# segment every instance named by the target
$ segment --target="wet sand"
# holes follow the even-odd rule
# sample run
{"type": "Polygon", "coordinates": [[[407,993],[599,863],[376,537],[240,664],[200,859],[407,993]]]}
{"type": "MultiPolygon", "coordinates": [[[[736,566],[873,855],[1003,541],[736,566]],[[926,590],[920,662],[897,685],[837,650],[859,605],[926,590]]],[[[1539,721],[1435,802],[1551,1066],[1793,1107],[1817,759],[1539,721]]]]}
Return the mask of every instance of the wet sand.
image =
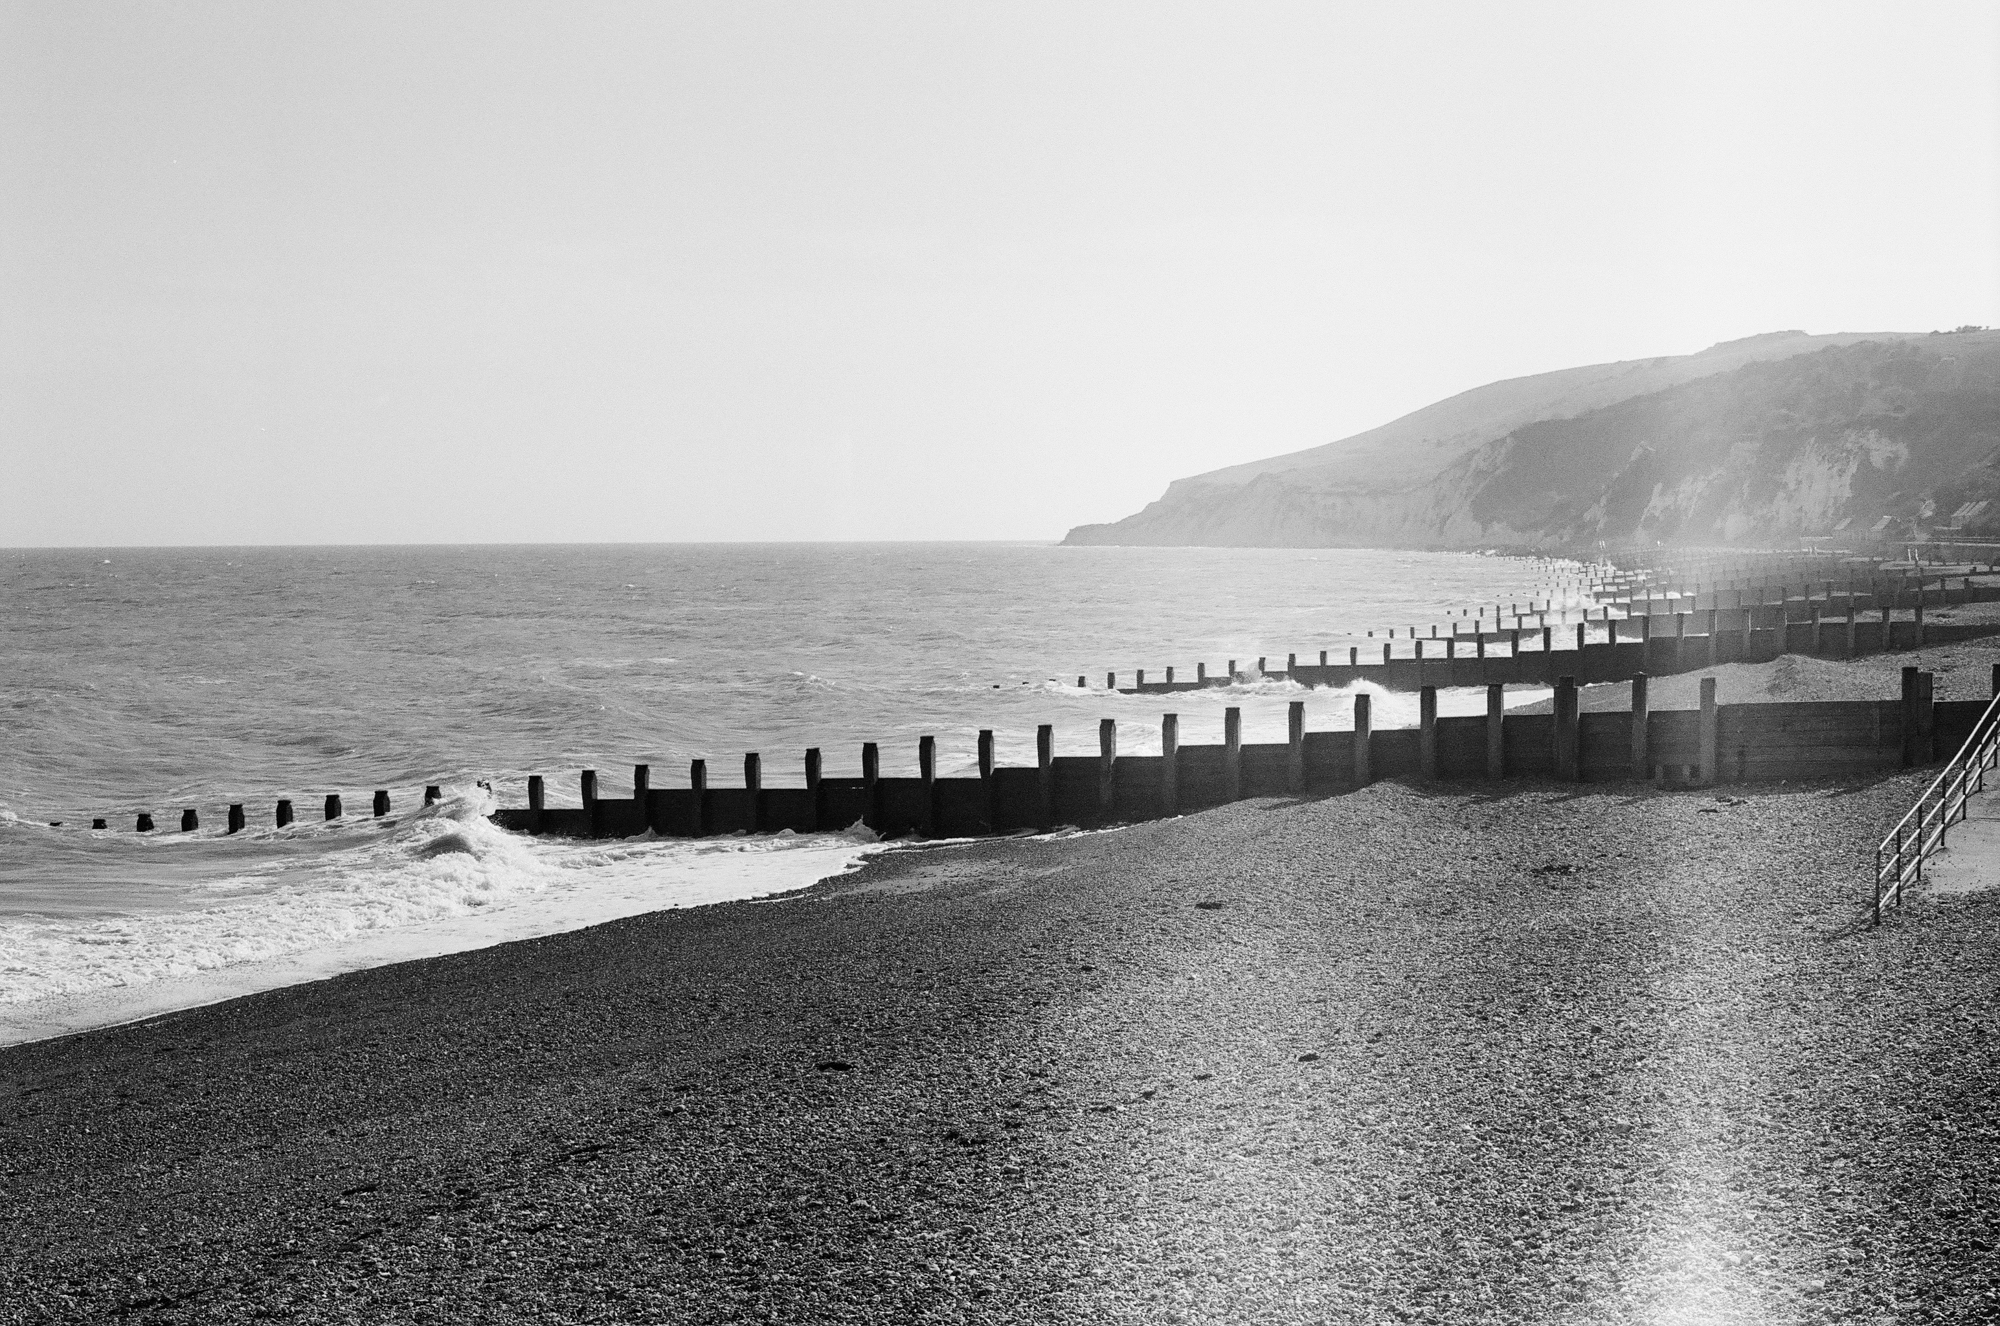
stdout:
{"type": "Polygon", "coordinates": [[[2000,1311],[2000,1116],[1996,1116],[2000,910],[1986,891],[1920,901],[1877,932],[1858,926],[1870,849],[1928,774],[1868,782],[1673,793],[1636,786],[1377,787],[1325,800],[1263,800],[1106,834],[907,851],[788,898],[648,916],[281,989],[145,1023],[0,1051],[0,1322],[1177,1321],[1981,1321],[2000,1311]]]}

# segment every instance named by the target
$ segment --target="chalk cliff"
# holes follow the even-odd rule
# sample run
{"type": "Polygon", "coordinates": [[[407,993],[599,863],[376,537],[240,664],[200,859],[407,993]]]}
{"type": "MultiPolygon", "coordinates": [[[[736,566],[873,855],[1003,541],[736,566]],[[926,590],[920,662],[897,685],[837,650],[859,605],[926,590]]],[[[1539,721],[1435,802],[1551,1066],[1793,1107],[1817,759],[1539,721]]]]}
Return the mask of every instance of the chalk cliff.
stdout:
{"type": "Polygon", "coordinates": [[[1143,511],[1114,523],[1076,527],[1064,541],[1073,544],[1261,546],[1573,547],[1598,541],[1753,542],[1834,532],[1848,537],[1960,524],[1970,533],[2000,534],[2000,330],[1934,334],[1769,334],[1721,344],[1697,354],[1583,367],[1496,383],[1454,396],[1368,432],[1319,447],[1179,480],[1143,511]]]}

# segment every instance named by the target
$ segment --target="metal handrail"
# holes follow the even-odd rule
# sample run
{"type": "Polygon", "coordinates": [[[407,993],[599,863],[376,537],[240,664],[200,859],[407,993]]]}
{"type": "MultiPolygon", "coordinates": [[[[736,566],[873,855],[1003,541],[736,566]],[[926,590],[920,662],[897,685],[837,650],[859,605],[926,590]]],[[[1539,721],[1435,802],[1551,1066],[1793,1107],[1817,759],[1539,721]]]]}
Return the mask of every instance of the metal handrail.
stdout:
{"type": "Polygon", "coordinates": [[[1971,796],[1983,790],[1986,772],[2000,765],[2000,706],[2000,695],[1995,696],[1958,752],[1876,849],[1875,872],[1871,907],[1873,924],[1879,925],[1884,901],[1899,907],[1906,883],[1913,888],[1922,883],[1925,860],[1945,846],[1948,828],[1966,818],[1966,804],[1971,796]]]}

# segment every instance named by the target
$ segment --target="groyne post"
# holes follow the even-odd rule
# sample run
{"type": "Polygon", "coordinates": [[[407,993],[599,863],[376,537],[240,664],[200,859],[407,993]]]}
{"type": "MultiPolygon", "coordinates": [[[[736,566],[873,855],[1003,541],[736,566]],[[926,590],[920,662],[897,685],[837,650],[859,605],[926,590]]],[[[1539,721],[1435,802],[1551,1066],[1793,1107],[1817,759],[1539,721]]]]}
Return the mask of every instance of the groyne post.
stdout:
{"type": "Polygon", "coordinates": [[[1935,715],[1934,702],[1934,675],[1928,671],[1920,671],[1917,676],[1916,696],[1917,756],[1919,763],[1928,764],[1936,758],[1934,724],[1935,715]]]}
{"type": "Polygon", "coordinates": [[[243,831],[246,825],[244,807],[243,803],[233,803],[228,807],[227,820],[227,833],[232,835],[243,831]]]}
{"type": "Polygon", "coordinates": [[[191,832],[197,830],[199,826],[199,817],[197,811],[191,807],[183,811],[181,819],[181,832],[191,832]]]}
{"type": "Polygon", "coordinates": [[[1362,692],[1354,696],[1353,725],[1353,743],[1354,781],[1357,787],[1364,787],[1372,783],[1371,738],[1371,702],[1369,694],[1362,692]]]}
{"type": "Polygon", "coordinates": [[[753,828],[754,832],[762,832],[767,828],[761,774],[761,754],[757,752],[746,752],[743,757],[744,785],[749,795],[753,828]]]}
{"type": "Polygon", "coordinates": [[[293,802],[289,799],[281,799],[276,804],[274,818],[275,826],[281,828],[289,826],[294,821],[294,811],[293,802]]]}
{"type": "Polygon", "coordinates": [[[424,806],[436,804],[442,800],[442,791],[440,785],[426,785],[423,801],[424,806]]]}
{"type": "Polygon", "coordinates": [[[527,789],[532,833],[540,834],[543,829],[543,816],[545,808],[545,794],[543,777],[538,774],[530,775],[527,781],[527,789]]]}
{"type": "Polygon", "coordinates": [[[598,801],[597,774],[594,769],[585,769],[580,773],[580,790],[582,805],[587,817],[588,834],[593,837],[597,836],[600,825],[598,801]]]}
{"type": "Polygon", "coordinates": [[[1699,770],[1699,781],[1705,785],[1716,782],[1718,765],[1718,736],[1719,714],[1716,702],[1716,678],[1710,676],[1700,679],[1699,743],[1698,748],[1699,770]]]}
{"type": "Polygon", "coordinates": [[[862,748],[862,772],[864,800],[864,825],[875,830],[880,824],[879,802],[880,796],[879,750],[877,742],[866,742],[862,748]]]}
{"type": "Polygon", "coordinates": [[[650,792],[650,765],[642,763],[633,765],[632,781],[633,785],[633,797],[642,822],[649,819],[647,805],[650,792]]]}
{"type": "Polygon", "coordinates": [[[1717,662],[1718,609],[1711,607],[1707,610],[1706,627],[1706,666],[1713,667],[1717,662]]]}
{"type": "Polygon", "coordinates": [[[918,748],[919,776],[923,793],[923,809],[920,830],[926,837],[933,836],[936,818],[936,747],[934,735],[920,735],[918,748]]]}
{"type": "Polygon", "coordinates": [[[376,789],[373,796],[372,811],[374,817],[380,818],[389,814],[391,807],[389,794],[386,789],[376,789]]]}
{"type": "Polygon", "coordinates": [[[1054,828],[1053,767],[1053,725],[1044,724],[1037,727],[1037,756],[1039,819],[1040,826],[1045,830],[1054,828]]]}
{"type": "Polygon", "coordinates": [[[995,802],[994,761],[994,739],[992,729],[981,729],[978,735],[977,750],[978,776],[981,782],[982,802],[987,833],[993,832],[997,819],[995,802]]]}
{"type": "Polygon", "coordinates": [[[1197,684],[1205,686],[1207,681],[1206,666],[1205,662],[1198,662],[1197,667],[1197,684]]]}
{"type": "Polygon", "coordinates": [[[1500,683],[1489,683],[1486,688],[1486,775],[1489,779],[1498,780],[1504,777],[1504,686],[1500,683]]]}
{"type": "MultiPolygon", "coordinates": [[[[1163,813],[1168,816],[1178,815],[1178,716],[1172,712],[1162,716],[1161,738],[1162,754],[1160,787],[1163,813]]],[[[1996,669],[1996,676],[2000,676],[2000,669],[1996,669]]]]}
{"type": "Polygon", "coordinates": [[[93,830],[105,830],[108,826],[108,820],[104,818],[93,818],[91,826],[93,830]]]}
{"type": "Polygon", "coordinates": [[[1914,611],[1914,647],[1919,648],[1924,646],[1925,606],[1925,591],[1923,583],[1919,578],[1916,588],[1914,611]]]}
{"type": "MultiPolygon", "coordinates": [[[[822,783],[822,754],[820,748],[815,747],[805,750],[804,763],[805,783],[812,800],[812,821],[816,830],[826,830],[824,803],[825,798],[822,783]]],[[[984,735],[984,744],[990,748],[990,733],[984,735]]]]}
{"type": "Polygon", "coordinates": [[[1287,790],[1295,794],[1303,790],[1305,782],[1304,750],[1305,706],[1303,701],[1291,701],[1288,707],[1288,745],[1287,790]]]}
{"type": "Polygon", "coordinates": [[[1145,685],[1145,669],[1137,669],[1135,672],[1135,687],[1142,690],[1145,685]]]}
{"type": "Polygon", "coordinates": [[[1350,646],[1350,667],[1358,667],[1358,646],[1350,646]]]}
{"type": "Polygon", "coordinates": [[[1170,665],[1166,669],[1166,683],[1171,688],[1175,683],[1175,667],[1170,665]]]}
{"type": "Polygon", "coordinates": [[[323,810],[325,820],[331,821],[342,817],[343,813],[342,799],[339,793],[326,795],[323,810]]]}
{"type": "Polygon", "coordinates": [[[1577,723],[1578,701],[1576,682],[1574,676],[1563,676],[1558,679],[1553,695],[1553,734],[1555,774],[1559,781],[1576,782],[1578,775],[1577,723]]]}
{"type": "Polygon", "coordinates": [[[1426,684],[1419,689],[1420,709],[1419,742],[1419,776],[1425,780],[1436,780],[1438,771],[1436,736],[1437,710],[1437,687],[1426,684]]]}
{"type": "Polygon", "coordinates": [[[1329,651],[1322,649],[1319,653],[1319,667],[1326,668],[1328,664],[1329,651]]]}
{"type": "Polygon", "coordinates": [[[1915,665],[1905,665],[1900,672],[1900,724],[1902,735],[1902,766],[1908,768],[1917,763],[1917,677],[1919,670],[1915,665]]]}
{"type": "Polygon", "coordinates": [[[709,827],[708,782],[705,759],[693,759],[690,763],[689,776],[694,812],[694,836],[699,837],[707,836],[709,827]]]}
{"type": "Polygon", "coordinates": [[[1102,719],[1099,726],[1099,740],[1100,744],[1097,797],[1100,823],[1110,823],[1115,817],[1115,781],[1117,750],[1117,728],[1115,719],[1102,719]]]}
{"type": "Polygon", "coordinates": [[[153,832],[155,827],[153,818],[149,813],[141,812],[136,815],[135,831],[141,833],[153,832]]]}
{"type": "Polygon", "coordinates": [[[1646,780],[1649,772],[1649,702],[1647,673],[1639,672],[1631,679],[1630,777],[1636,780],[1646,780]]]}
{"type": "Polygon", "coordinates": [[[1115,671],[1108,671],[1106,675],[1106,687],[1107,691],[1116,691],[1115,671]]]}
{"type": "Polygon", "coordinates": [[[1241,709],[1235,705],[1225,709],[1224,738],[1224,767],[1225,799],[1232,802],[1241,799],[1241,709]]]}

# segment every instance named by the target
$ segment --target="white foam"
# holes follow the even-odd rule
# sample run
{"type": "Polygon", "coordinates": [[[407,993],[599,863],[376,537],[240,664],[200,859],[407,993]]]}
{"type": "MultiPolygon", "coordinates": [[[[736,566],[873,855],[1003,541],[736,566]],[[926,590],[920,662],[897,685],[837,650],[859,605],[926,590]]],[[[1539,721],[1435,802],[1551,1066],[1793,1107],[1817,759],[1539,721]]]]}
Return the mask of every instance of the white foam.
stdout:
{"type": "Polygon", "coordinates": [[[531,839],[499,831],[484,818],[492,803],[483,793],[469,792],[387,827],[358,846],[217,879],[209,886],[221,901],[191,910],[94,918],[23,917],[0,926],[0,1044],[17,1043],[135,1019],[358,969],[573,929],[632,914],[786,893],[851,869],[875,848],[872,833],[748,836],[690,841],[654,837],[591,841],[531,839]]]}

